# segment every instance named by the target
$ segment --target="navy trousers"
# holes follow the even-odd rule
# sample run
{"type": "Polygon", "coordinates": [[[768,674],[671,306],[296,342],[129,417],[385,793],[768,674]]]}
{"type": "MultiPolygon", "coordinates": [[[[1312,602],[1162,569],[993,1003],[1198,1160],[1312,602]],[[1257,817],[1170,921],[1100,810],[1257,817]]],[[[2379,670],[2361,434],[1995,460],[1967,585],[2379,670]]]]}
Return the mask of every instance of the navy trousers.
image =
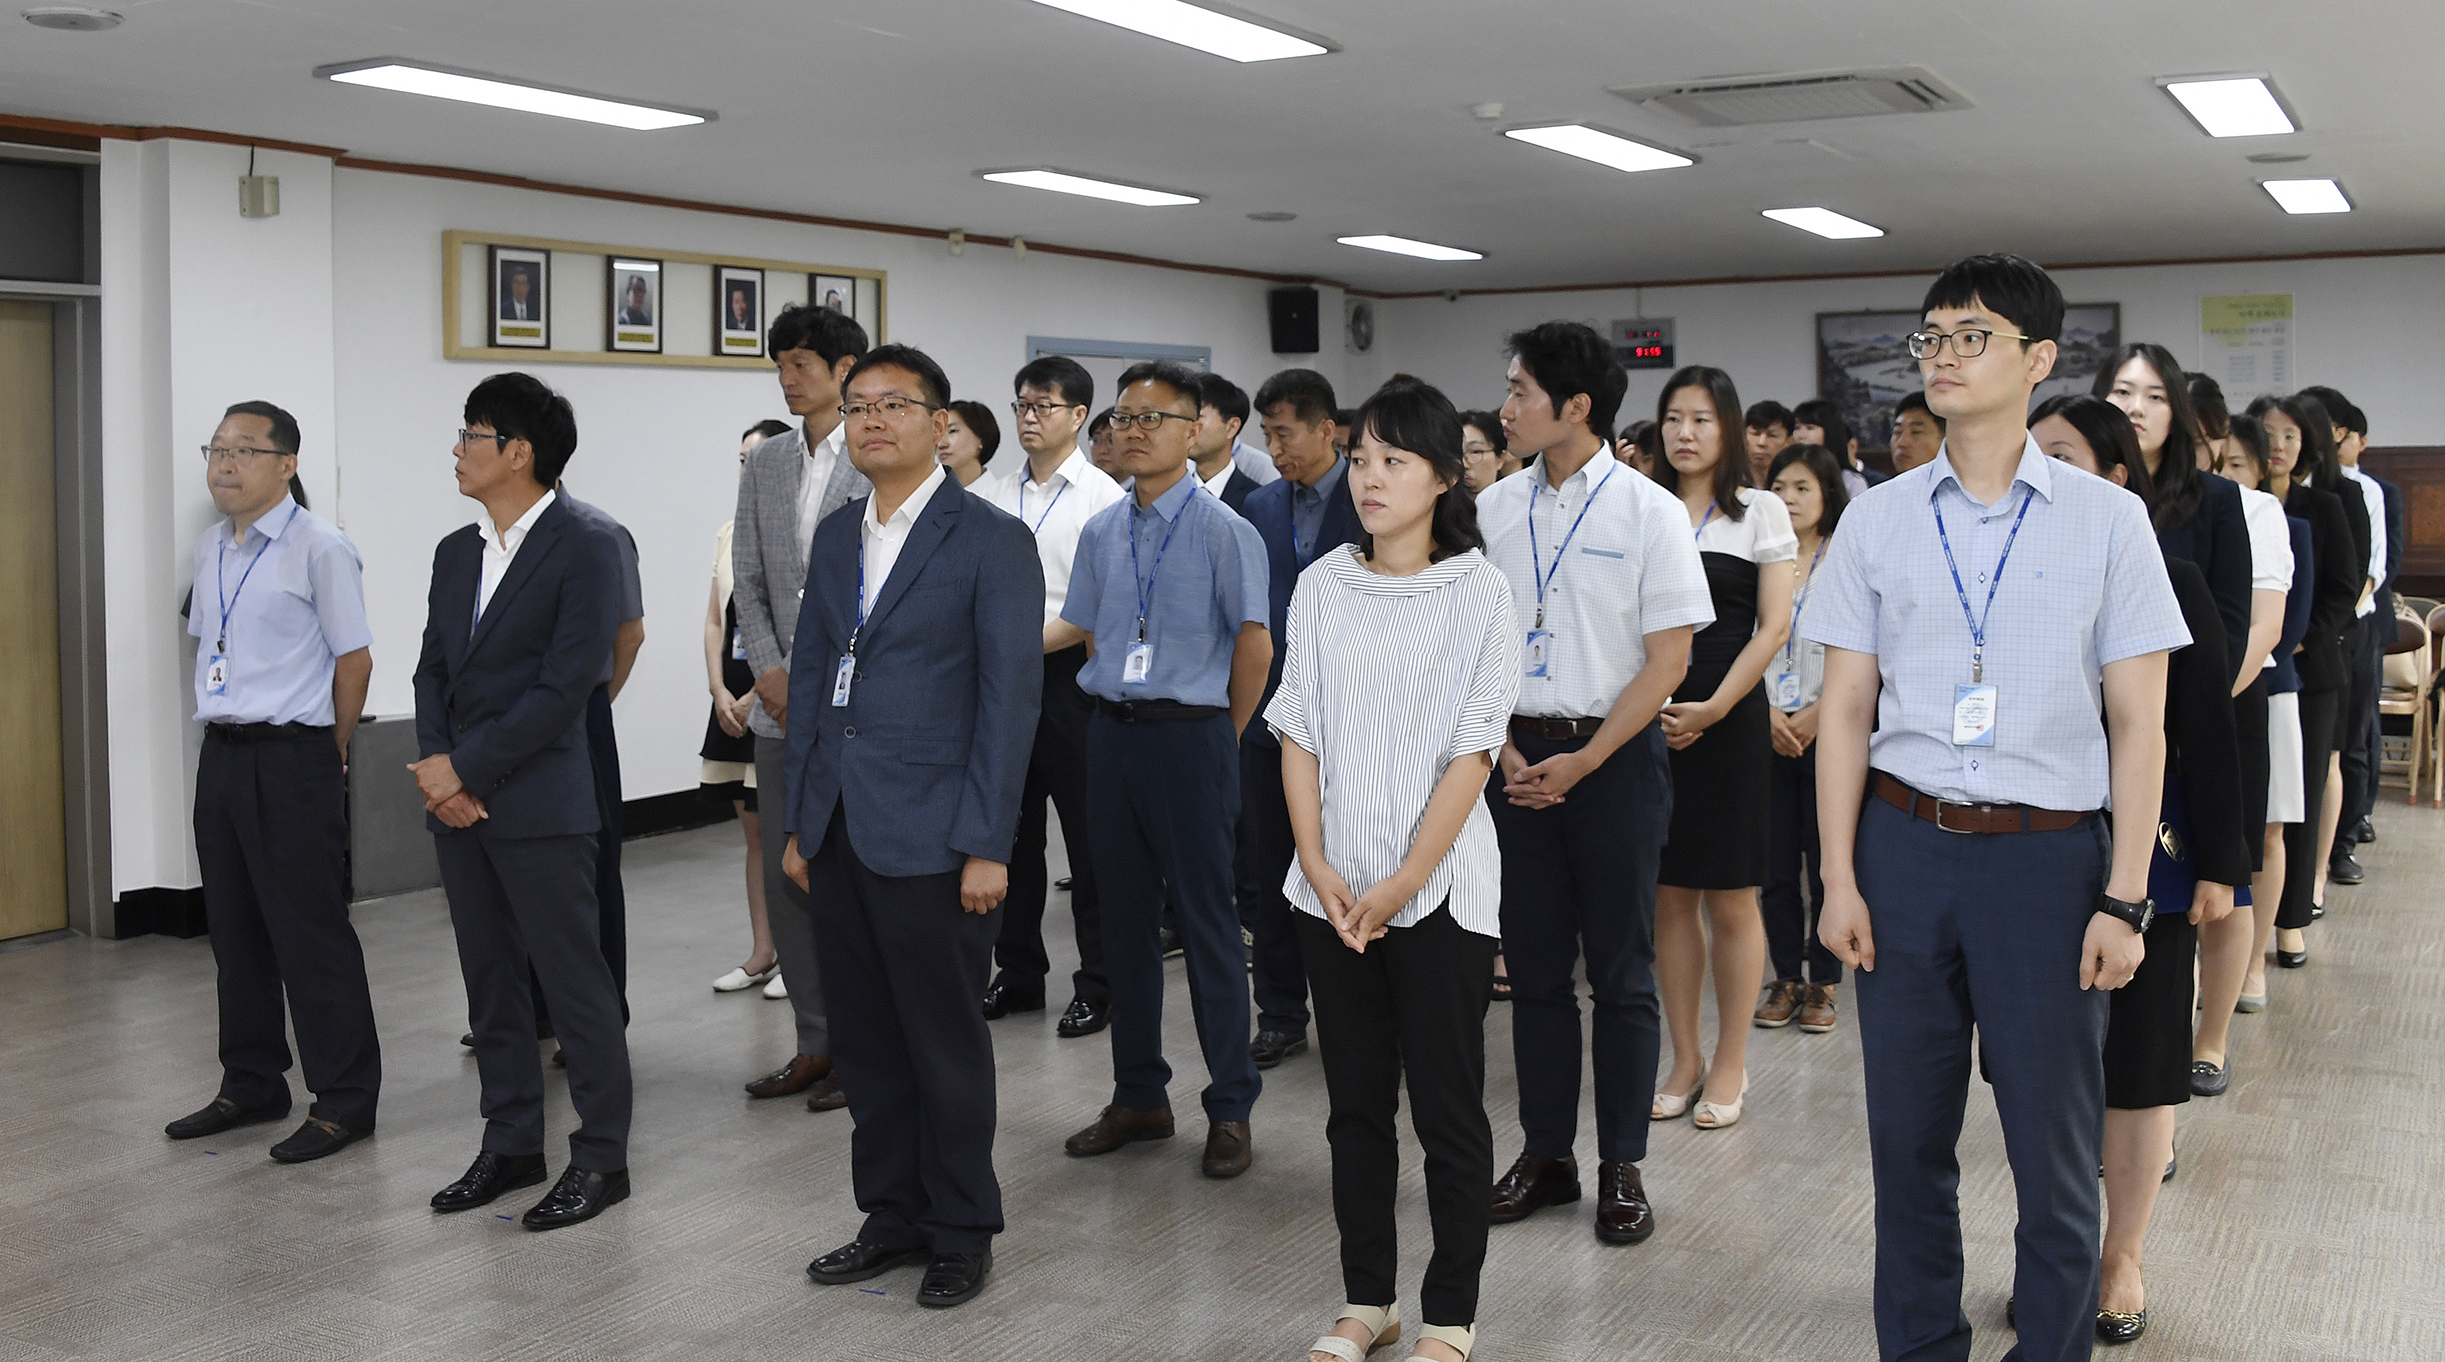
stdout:
{"type": "Polygon", "coordinates": [[[2078,987],[2081,944],[2106,878],[2110,839],[2101,817],[2058,832],[1966,835],[1947,832],[1871,796],[1864,805],[1854,854],[1859,884],[1871,915],[1876,967],[1855,977],[1875,1193],[1875,1319],[1884,1362],[1963,1362],[1971,1353],[1971,1326],[1960,1305],[1964,1274],[1957,1156],[1975,1039],[1997,1104],[2018,1204],[2014,1290],[2018,1340],[2004,1362],[2064,1362],[2091,1357],[2100,1264],[2099,1166],[2105,1103],[2103,1053],[2110,994],[2078,987]]]}
{"type": "Polygon", "coordinates": [[[1308,985],[1298,920],[1304,916],[1289,903],[1282,890],[1297,851],[1281,775],[1281,748],[1275,744],[1244,740],[1241,745],[1242,798],[1238,829],[1236,878],[1240,921],[1251,936],[1252,989],[1257,1011],[1257,1030],[1303,1035],[1309,1024],[1308,985]]]}
{"type": "Polygon", "coordinates": [[[1816,927],[1824,896],[1816,791],[1816,748],[1812,745],[1795,759],[1776,753],[1771,760],[1769,862],[1760,900],[1775,980],[1837,985],[1842,979],[1842,963],[1819,939],[1816,927]]]}
{"type": "Polygon", "coordinates": [[[621,854],[624,829],[623,790],[616,734],[608,685],[596,687],[590,698],[587,713],[587,734],[601,827],[596,840],[596,894],[602,950],[620,994],[623,1020],[629,1016],[625,995],[626,963],[625,897],[621,874],[621,854]]]}
{"type": "Polygon", "coordinates": [[[1101,891],[1106,968],[1111,990],[1115,1104],[1136,1111],[1167,1107],[1171,1070],[1163,1055],[1163,966],[1157,937],[1167,881],[1177,901],[1192,1013],[1209,1075],[1202,1103],[1211,1122],[1247,1121],[1262,1084],[1249,1051],[1250,1011],[1247,964],[1234,901],[1233,855],[1239,804],[1240,747],[1228,715],[1190,721],[1124,723],[1099,711],[1089,726],[1087,799],[1093,856],[1101,891]]]}
{"type": "Polygon", "coordinates": [[[1089,818],[1085,805],[1086,730],[1094,705],[1076,684],[1076,674],[1087,658],[1084,644],[1045,656],[1043,701],[1022,795],[1016,843],[1009,865],[1009,892],[1001,911],[1001,935],[994,948],[995,962],[1003,974],[1041,990],[1051,967],[1041,931],[1049,894],[1047,803],[1059,813],[1070,871],[1073,930],[1080,961],[1072,982],[1073,998],[1097,1004],[1108,1002],[1097,886],[1087,833],[1089,818]]]}

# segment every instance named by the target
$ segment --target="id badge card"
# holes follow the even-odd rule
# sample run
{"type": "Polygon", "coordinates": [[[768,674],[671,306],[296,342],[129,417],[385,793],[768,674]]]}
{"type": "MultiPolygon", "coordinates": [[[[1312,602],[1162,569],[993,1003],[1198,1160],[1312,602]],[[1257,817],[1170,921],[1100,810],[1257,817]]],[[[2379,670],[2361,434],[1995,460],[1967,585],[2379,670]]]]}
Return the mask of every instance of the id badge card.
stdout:
{"type": "Polygon", "coordinates": [[[731,635],[731,650],[730,655],[732,659],[744,661],[746,657],[742,632],[734,629],[731,635]]]}
{"type": "Polygon", "coordinates": [[[205,692],[209,695],[218,696],[225,695],[228,679],[228,663],[225,655],[215,654],[208,657],[205,674],[205,692]]]}
{"type": "Polygon", "coordinates": [[[1993,747],[1997,707],[1997,687],[1991,684],[1957,683],[1953,720],[1953,745],[1969,747],[1993,747]]]}
{"type": "Polygon", "coordinates": [[[1796,709],[1800,705],[1802,692],[1801,679],[1797,673],[1787,671],[1775,674],[1771,679],[1771,692],[1773,703],[1776,708],[1788,711],[1796,709]]]}
{"type": "Polygon", "coordinates": [[[850,699],[854,673],[855,659],[853,655],[845,655],[839,661],[831,702],[834,707],[845,707],[850,699]]]}
{"type": "Polygon", "coordinates": [[[1151,666],[1152,652],[1151,643],[1139,642],[1131,646],[1124,657],[1122,678],[1123,684],[1142,685],[1147,683],[1151,666]]]}
{"type": "Polygon", "coordinates": [[[1549,676],[1551,638],[1550,631],[1537,629],[1527,632],[1524,650],[1524,676],[1534,678],[1545,678],[1549,676]]]}

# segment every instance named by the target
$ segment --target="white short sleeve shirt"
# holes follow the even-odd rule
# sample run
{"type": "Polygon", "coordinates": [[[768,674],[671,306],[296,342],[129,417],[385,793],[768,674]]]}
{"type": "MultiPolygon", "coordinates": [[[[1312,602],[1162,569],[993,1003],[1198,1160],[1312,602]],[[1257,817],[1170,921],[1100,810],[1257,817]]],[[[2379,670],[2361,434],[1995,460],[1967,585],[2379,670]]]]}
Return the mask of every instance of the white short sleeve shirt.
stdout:
{"type": "Polygon", "coordinates": [[[989,470],[971,489],[1001,509],[1021,519],[1035,535],[1045,582],[1044,625],[1058,620],[1066,600],[1081,532],[1094,513],[1122,499],[1122,486],[1092,463],[1083,449],[1076,449],[1042,484],[1035,481],[1023,450],[1008,470],[989,470]]]}

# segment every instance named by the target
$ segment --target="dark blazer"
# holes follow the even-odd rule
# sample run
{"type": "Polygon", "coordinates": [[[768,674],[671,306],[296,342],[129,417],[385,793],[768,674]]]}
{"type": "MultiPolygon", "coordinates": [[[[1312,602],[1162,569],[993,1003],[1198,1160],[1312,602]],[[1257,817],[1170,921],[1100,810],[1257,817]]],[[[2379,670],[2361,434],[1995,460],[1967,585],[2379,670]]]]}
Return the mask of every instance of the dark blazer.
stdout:
{"type": "Polygon", "coordinates": [[[2343,502],[2333,491],[2296,483],[2288,492],[2284,503],[2287,515],[2305,520],[2310,528],[2316,572],[2309,623],[2297,661],[2304,691],[2317,692],[2343,689],[2349,678],[2340,640],[2354,624],[2354,608],[2366,572],[2367,556],[2365,545],[2355,551],[2343,502]]]}
{"type": "Polygon", "coordinates": [[[2247,645],[2253,577],[2251,549],[2239,486],[2219,476],[2201,473],[2202,498],[2184,523],[2157,527],[2159,547],[2168,559],[2182,558],[2198,567],[2216,604],[2229,657],[2229,671],[2236,677],[2247,645]]]}
{"type": "MultiPolygon", "coordinates": [[[[497,838],[595,833],[600,827],[586,735],[586,706],[601,677],[621,620],[621,559],[616,539],[556,498],[532,525],[478,621],[470,627],[481,576],[484,530],[471,524],[442,539],[435,553],[421,656],[413,678],[420,757],[448,753],[458,777],[491,815],[468,830],[497,838]]],[[[428,826],[437,833],[457,832],[428,814],[428,826]]]]}
{"type": "MultiPolygon", "coordinates": [[[[1257,530],[1266,547],[1269,578],[1270,625],[1276,644],[1265,690],[1256,711],[1260,717],[1279,684],[1287,649],[1280,642],[1286,637],[1287,610],[1299,576],[1305,566],[1326,551],[1357,541],[1361,529],[1345,469],[1337,493],[1327,500],[1315,545],[1297,545],[1306,555],[1306,563],[1294,556],[1291,479],[1285,478],[1256,487],[1237,509],[1257,530]]],[[[1244,738],[1265,746],[1278,746],[1269,726],[1260,721],[1251,723],[1244,738]]]]}
{"type": "Polygon", "coordinates": [[[2319,485],[2336,497],[2344,515],[2359,568],[2354,580],[2356,605],[2359,586],[2369,579],[2369,561],[2373,543],[2373,533],[2365,496],[2356,482],[2339,475],[2327,479],[2319,485]]]}
{"type": "Polygon", "coordinates": [[[2287,591],[2282,629],[2271,655],[2274,661],[2268,689],[2270,694],[2295,694],[2303,688],[2295,649],[2306,636],[2315,596],[2316,568],[2314,542],[2309,524],[2296,516],[2286,515],[2286,524],[2293,554],[2293,582],[2287,591]]]}
{"type": "Polygon", "coordinates": [[[1244,515],[1244,504],[1249,495],[1261,485],[1246,473],[1234,466],[1219,498],[1227,508],[1244,515]]]}
{"type": "Polygon", "coordinates": [[[2390,645],[2394,638],[2394,621],[2395,598],[2393,586],[2405,552],[2407,535],[2406,514],[2402,491],[2397,485],[2380,480],[2378,484],[2383,494],[2387,544],[2385,559],[2385,578],[2376,597],[2377,617],[2384,621],[2385,639],[2390,645]]]}
{"type": "MultiPolygon", "coordinates": [[[[2171,556],[2165,565],[2193,642],[2170,654],[2165,711],[2169,772],[2178,772],[2189,815],[2189,850],[2193,871],[2201,879],[2227,885],[2246,885],[2250,877],[2249,847],[2243,836],[2244,817],[2235,712],[2231,695],[2232,667],[2226,661],[2220,606],[2198,566],[2171,556]]],[[[2188,912],[2188,905],[2167,904],[2160,910],[2188,912]]]]}
{"type": "Polygon", "coordinates": [[[823,845],[835,808],[843,810],[858,859],[879,875],[903,877],[954,872],[971,856],[1007,864],[1015,840],[1023,783],[1037,731],[1043,679],[1041,559],[1027,526],[946,476],[918,515],[861,631],[857,621],[865,496],[834,510],[816,529],[792,650],[783,831],[800,834],[802,854],[812,857],[823,845]],[[837,669],[853,629],[858,631],[856,671],[848,705],[832,705],[837,669]]]}

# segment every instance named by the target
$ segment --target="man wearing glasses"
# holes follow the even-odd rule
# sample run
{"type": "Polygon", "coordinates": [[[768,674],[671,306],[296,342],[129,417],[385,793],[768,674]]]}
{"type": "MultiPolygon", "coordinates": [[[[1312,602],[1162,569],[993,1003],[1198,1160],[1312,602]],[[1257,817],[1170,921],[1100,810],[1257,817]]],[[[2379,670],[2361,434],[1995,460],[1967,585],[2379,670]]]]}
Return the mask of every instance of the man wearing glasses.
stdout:
{"type": "Polygon", "coordinates": [[[1234,831],[1240,810],[1239,737],[1255,711],[1272,659],[1265,546],[1252,525],[1227,509],[1187,472],[1188,452],[1200,420],[1200,378],[1177,364],[1154,361],[1127,370],[1112,415],[1117,461],[1134,480],[1134,495],[1097,513],[1082,533],[1061,618],[1092,640],[1093,653],[1078,680],[1097,708],[1088,730],[1086,797],[1103,897],[1105,959],[1112,987],[1113,1098],[1095,1122],[1066,1141],[1071,1157],[1096,1156],[1175,1133],[1163,1050],[1163,966],[1157,931],[1167,883],[1177,901],[1190,995],[1209,1077],[1202,1101],[1210,1126],[1201,1168],[1208,1177],[1233,1178],[1251,1166],[1249,1115],[1262,1084],[1249,1045],[1250,1000],[1246,956],[1234,903],[1234,831]]]}
{"type": "Polygon", "coordinates": [[[1105,974],[1098,883],[1089,854],[1085,800],[1086,732],[1093,705],[1076,680],[1087,659],[1086,632],[1061,619],[1081,530],[1095,513],[1121,499],[1122,490],[1079,446],[1079,431],[1093,400],[1093,379],[1075,359],[1041,356],[1017,372],[1011,409],[1026,461],[982,477],[973,490],[1023,522],[1034,535],[1044,582],[1042,613],[1043,701],[1023,791],[1011,865],[1011,888],[994,953],[999,972],[982,997],[985,1019],[1044,1009],[1049,961],[1041,930],[1048,897],[1046,801],[1059,813],[1068,853],[1072,918],[1080,965],[1073,977],[1073,996],[1056,1029],[1070,1039],[1103,1030],[1110,1016],[1110,989],[1105,974]]]}
{"type": "Polygon", "coordinates": [[[196,638],[195,717],[207,727],[196,776],[194,831],[218,981],[221,1091],[208,1105],[165,1128],[172,1139],[191,1139],[285,1117],[290,1110],[288,1023],[293,1020],[306,1084],[316,1097],[307,1121],[269,1151],[278,1162],[297,1163],[326,1157],[374,1129],[381,1074],[379,1048],[360,942],[350,922],[343,884],[346,826],[343,775],[347,745],[363,706],[372,667],[359,557],[349,538],[290,494],[301,432],[291,414],[267,402],[232,405],[203,451],[209,492],[222,517],[197,542],[187,630],[196,638]]]}
{"type": "Polygon", "coordinates": [[[2190,641],[2142,502],[2121,488],[2050,462],[2025,429],[2030,396],[2053,368],[2065,304],[2046,272],[2015,256],[1978,256],[1952,265],[1925,295],[1923,330],[1910,336],[1931,412],[1948,424],[1937,457],[1854,500],[1815,580],[1801,632],[1828,647],[1817,764],[1825,897],[1819,936],[1856,974],[1876,1212],[1875,1319],[1883,1358],[1967,1358],[1972,1328],[1963,1311],[1957,1148],[1974,1048],[1994,1092],[2018,1197],[2014,1359],[2087,1359],[2099,1314],[2099,1192],[2108,991],[2126,985],[2141,962],[2165,750],[2162,722],[2169,651],[2190,641]]]}
{"type": "Polygon", "coordinates": [[[949,383],[933,359],[907,346],[883,345],[849,370],[841,412],[848,456],[872,485],[871,495],[826,518],[814,536],[792,667],[787,774],[771,788],[783,807],[785,872],[811,899],[825,994],[832,1008],[832,1052],[856,1122],[850,1150],[856,1203],[867,1215],[853,1240],[811,1262],[808,1275],[823,1285],[861,1282],[903,1265],[927,1268],[915,1295],[923,1307],[956,1307],[982,1290],[1004,1217],[991,1155],[997,1112],[992,1038],[975,1002],[984,988],[1039,713],[1039,558],[1024,526],[950,479],[934,453],[947,428],[949,383]]]}

